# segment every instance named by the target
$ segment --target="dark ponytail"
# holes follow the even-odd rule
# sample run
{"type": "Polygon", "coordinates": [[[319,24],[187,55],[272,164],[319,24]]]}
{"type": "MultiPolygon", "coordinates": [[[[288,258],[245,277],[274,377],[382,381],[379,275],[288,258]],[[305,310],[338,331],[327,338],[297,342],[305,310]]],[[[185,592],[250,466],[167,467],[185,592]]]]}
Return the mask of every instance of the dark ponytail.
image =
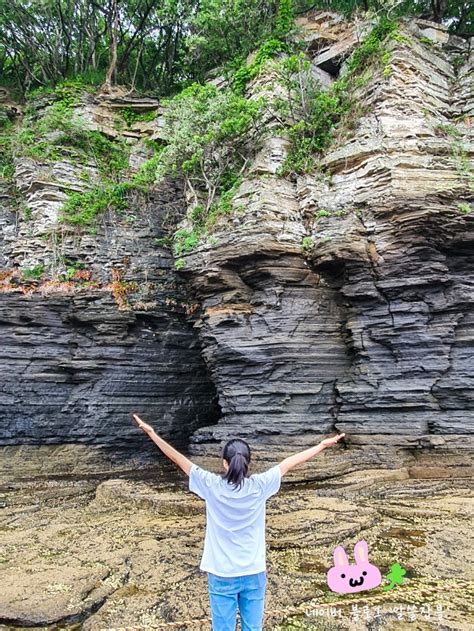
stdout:
{"type": "Polygon", "coordinates": [[[233,485],[236,488],[240,488],[243,484],[244,480],[247,476],[251,457],[249,445],[245,441],[238,439],[234,439],[227,442],[223,451],[223,459],[228,463],[229,467],[224,476],[228,483],[233,485]]]}

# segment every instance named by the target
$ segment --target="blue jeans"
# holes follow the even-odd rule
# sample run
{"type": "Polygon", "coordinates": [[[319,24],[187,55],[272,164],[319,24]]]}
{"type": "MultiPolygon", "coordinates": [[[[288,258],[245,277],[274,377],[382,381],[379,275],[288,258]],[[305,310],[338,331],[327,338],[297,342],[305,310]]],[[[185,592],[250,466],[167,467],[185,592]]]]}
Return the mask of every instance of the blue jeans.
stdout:
{"type": "Polygon", "coordinates": [[[240,612],[242,631],[261,631],[263,621],[266,580],[265,572],[239,577],[220,577],[208,572],[208,584],[210,599],[213,631],[235,631],[236,623],[237,607],[240,612]]]}

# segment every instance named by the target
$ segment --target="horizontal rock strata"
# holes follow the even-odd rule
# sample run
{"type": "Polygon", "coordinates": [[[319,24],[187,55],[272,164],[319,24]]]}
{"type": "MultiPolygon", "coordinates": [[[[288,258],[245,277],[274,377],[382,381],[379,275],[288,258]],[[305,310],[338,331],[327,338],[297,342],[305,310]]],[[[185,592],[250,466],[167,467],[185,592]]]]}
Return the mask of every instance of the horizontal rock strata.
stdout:
{"type": "MultiPolygon", "coordinates": [[[[474,222],[472,210],[472,54],[466,41],[448,34],[442,26],[421,19],[405,23],[390,43],[382,64],[370,66],[367,84],[353,90],[358,112],[336,131],[334,142],[322,160],[324,172],[289,178],[279,175],[290,145],[267,112],[268,136],[257,149],[233,201],[234,212],[217,218],[213,237],[183,257],[185,265],[179,275],[173,270],[168,235],[187,210],[179,184],[168,184],[145,195],[131,192],[128,212],[103,215],[94,234],[68,227],[59,218],[69,190],[91,190],[102,177],[96,165],[83,163],[80,170],[66,155],[48,165],[32,159],[17,159],[14,183],[30,209],[29,218],[17,213],[11,193],[2,184],[0,220],[0,313],[2,372],[0,443],[7,446],[13,462],[22,460],[21,443],[46,447],[54,453],[77,444],[77,453],[64,452],[76,472],[97,460],[81,449],[91,443],[115,449],[116,459],[136,463],[130,412],[138,410],[163,433],[179,442],[192,434],[192,449],[206,460],[217,455],[219,443],[233,435],[247,436],[264,463],[308,445],[334,429],[347,432],[351,459],[342,448],[330,459],[301,472],[301,477],[337,475],[361,468],[433,465],[433,459],[466,472],[473,431],[474,222]],[[25,269],[44,267],[42,279],[24,280],[25,269]],[[77,264],[78,274],[63,282],[68,263],[77,264]]],[[[128,142],[130,173],[134,173],[148,156],[143,138],[165,141],[159,101],[117,93],[82,97],[75,110],[87,127],[128,142]],[[154,121],[138,121],[120,130],[117,113],[125,107],[140,113],[157,112],[154,121]]],[[[328,12],[312,12],[300,20],[312,65],[311,71],[326,88],[346,69],[348,56],[371,29],[371,23],[350,24],[328,12]]],[[[250,92],[269,95],[273,88],[263,72],[249,87],[250,92]]],[[[33,469],[49,471],[46,462],[33,469]]]]}
{"type": "MultiPolygon", "coordinates": [[[[473,144],[469,119],[472,103],[466,97],[472,77],[469,63],[457,70],[452,59],[461,53],[467,61],[468,49],[462,40],[450,38],[440,26],[422,21],[408,24],[390,44],[390,70],[375,69],[369,83],[358,93],[364,112],[351,133],[338,130],[339,139],[323,160],[328,176],[303,175],[294,183],[275,174],[285,152],[285,139],[268,139],[250,171],[254,175],[241,186],[234,201],[241,210],[215,234],[217,246],[201,248],[187,257],[184,273],[202,301],[200,328],[204,356],[217,387],[222,414],[217,426],[200,429],[193,435],[197,452],[209,441],[221,441],[233,434],[244,434],[253,440],[257,450],[266,452],[277,446],[285,453],[317,439],[332,428],[349,433],[352,444],[366,444],[367,454],[355,454],[355,458],[389,465],[393,458],[399,462],[419,445],[448,453],[454,448],[473,450],[474,390],[472,363],[474,347],[474,219],[472,213],[472,178],[469,173],[473,144]],[[311,245],[305,252],[301,246],[305,235],[311,245]]],[[[314,63],[328,64],[327,54],[319,59],[321,49],[331,50],[331,29],[341,29],[326,19],[307,28],[308,35],[323,42],[313,47],[314,63]]],[[[333,53],[340,68],[345,54],[338,47],[333,53]]]]}
{"type": "MultiPolygon", "coordinates": [[[[155,458],[157,450],[131,422],[131,413],[138,412],[161,433],[184,447],[191,431],[216,419],[215,390],[201,356],[198,337],[187,316],[195,308],[173,267],[173,257],[165,243],[171,227],[183,213],[184,205],[180,183],[166,183],[146,194],[129,193],[129,209],[121,214],[107,213],[100,218],[93,231],[76,229],[59,220],[62,204],[67,197],[66,192],[83,188],[76,165],[66,159],[48,164],[18,158],[14,182],[30,204],[31,216],[27,218],[13,212],[6,184],[0,193],[0,265],[0,444],[3,448],[0,471],[8,474],[104,471],[116,464],[128,469],[155,458]],[[37,276],[26,275],[35,266],[41,270],[37,276]]],[[[91,183],[98,176],[96,167],[91,166],[91,183]]]]}

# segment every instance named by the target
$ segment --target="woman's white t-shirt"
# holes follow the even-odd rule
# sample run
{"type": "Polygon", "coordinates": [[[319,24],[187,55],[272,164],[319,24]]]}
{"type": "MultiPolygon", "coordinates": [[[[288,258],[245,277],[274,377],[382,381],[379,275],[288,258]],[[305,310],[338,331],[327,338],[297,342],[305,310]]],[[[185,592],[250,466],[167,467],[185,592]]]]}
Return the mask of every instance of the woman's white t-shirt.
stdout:
{"type": "Polygon", "coordinates": [[[219,475],[206,471],[193,463],[189,476],[189,490],[206,501],[206,513],[207,521],[203,555],[200,566],[201,570],[224,577],[244,576],[259,573],[266,570],[265,539],[265,503],[268,498],[278,492],[281,482],[281,472],[278,465],[261,474],[255,474],[245,479],[241,489],[235,488],[219,475]]]}

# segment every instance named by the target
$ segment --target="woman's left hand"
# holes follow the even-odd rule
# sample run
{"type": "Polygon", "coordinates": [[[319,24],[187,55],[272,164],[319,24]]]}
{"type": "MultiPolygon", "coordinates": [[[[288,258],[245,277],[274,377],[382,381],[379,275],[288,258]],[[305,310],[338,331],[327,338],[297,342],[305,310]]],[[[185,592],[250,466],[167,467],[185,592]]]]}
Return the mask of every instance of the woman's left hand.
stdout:
{"type": "Polygon", "coordinates": [[[148,434],[152,433],[154,431],[152,426],[144,422],[139,416],[135,414],[134,413],[133,418],[138,427],[148,434]]]}

